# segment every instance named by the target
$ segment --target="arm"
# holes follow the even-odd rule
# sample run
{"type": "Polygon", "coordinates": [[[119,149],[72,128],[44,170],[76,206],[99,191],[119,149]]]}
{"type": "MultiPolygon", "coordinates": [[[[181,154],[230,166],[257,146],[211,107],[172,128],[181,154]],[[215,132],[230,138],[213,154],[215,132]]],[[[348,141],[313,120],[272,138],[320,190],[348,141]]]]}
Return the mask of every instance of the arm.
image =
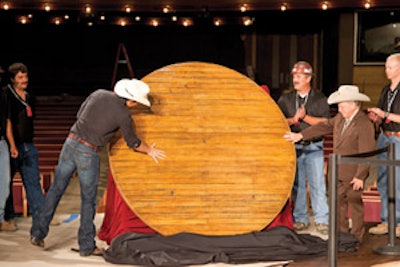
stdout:
{"type": "Polygon", "coordinates": [[[11,119],[7,119],[6,128],[6,133],[8,141],[10,145],[10,153],[12,158],[17,158],[18,154],[18,151],[16,147],[13,135],[11,119]]]}
{"type": "Polygon", "coordinates": [[[400,123],[400,114],[392,113],[383,111],[382,109],[375,107],[371,108],[368,108],[369,113],[370,112],[368,117],[374,122],[376,123],[380,123],[382,120],[386,120],[387,119],[394,122],[399,123],[400,123]]]}
{"type": "Polygon", "coordinates": [[[158,163],[158,159],[164,159],[165,155],[164,151],[155,148],[155,142],[154,144],[150,146],[148,145],[144,142],[139,139],[133,129],[132,121],[129,112],[126,112],[126,116],[122,116],[121,118],[120,125],[121,132],[128,146],[138,152],[146,154],[153,158],[153,160],[157,163],[158,163]]]}
{"type": "Polygon", "coordinates": [[[314,117],[310,115],[306,114],[305,115],[305,116],[301,119],[305,122],[310,125],[313,125],[318,123],[321,122],[327,121],[327,118],[321,117],[314,117]]]}

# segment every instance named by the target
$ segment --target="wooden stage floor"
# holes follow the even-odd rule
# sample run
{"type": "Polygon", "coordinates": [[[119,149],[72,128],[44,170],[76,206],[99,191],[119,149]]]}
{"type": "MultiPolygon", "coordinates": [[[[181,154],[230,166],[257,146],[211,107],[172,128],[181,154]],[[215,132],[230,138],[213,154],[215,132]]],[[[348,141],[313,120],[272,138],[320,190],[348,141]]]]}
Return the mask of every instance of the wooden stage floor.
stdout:
{"type": "MultiPolygon", "coordinates": [[[[366,232],[364,242],[360,247],[358,251],[354,253],[338,253],[338,256],[336,264],[337,267],[365,267],[370,266],[383,267],[395,267],[400,266],[400,251],[398,256],[390,255],[383,255],[375,253],[374,249],[385,246],[389,243],[389,239],[388,235],[372,235],[366,232]]],[[[289,264],[288,266],[293,267],[328,267],[328,256],[323,256],[305,260],[297,260],[289,264]]],[[[400,250],[400,238],[396,238],[395,246],[399,246],[399,252],[400,250]]],[[[375,223],[367,223],[367,229],[377,224],[375,223]]]]}

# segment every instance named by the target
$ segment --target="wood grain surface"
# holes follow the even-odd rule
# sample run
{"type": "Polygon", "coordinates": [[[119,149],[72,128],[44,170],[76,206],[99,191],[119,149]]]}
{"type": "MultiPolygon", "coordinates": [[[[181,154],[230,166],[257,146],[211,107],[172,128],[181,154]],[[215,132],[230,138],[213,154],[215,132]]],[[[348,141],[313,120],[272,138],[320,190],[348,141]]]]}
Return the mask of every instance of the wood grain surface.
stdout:
{"type": "Polygon", "coordinates": [[[291,191],[295,170],[295,153],[294,146],[284,140],[283,135],[289,129],[283,115],[273,99],[249,78],[231,69],[215,64],[200,62],[185,62],[166,66],[147,75],[142,80],[150,85],[151,108],[144,107],[131,111],[137,135],[148,144],[156,143],[158,148],[164,150],[168,157],[157,164],[149,157],[128,148],[122,137],[117,137],[110,150],[110,166],[118,188],[133,212],[152,228],[164,235],[187,232],[209,235],[229,235],[261,230],[271,222],[284,206],[291,191]]]}

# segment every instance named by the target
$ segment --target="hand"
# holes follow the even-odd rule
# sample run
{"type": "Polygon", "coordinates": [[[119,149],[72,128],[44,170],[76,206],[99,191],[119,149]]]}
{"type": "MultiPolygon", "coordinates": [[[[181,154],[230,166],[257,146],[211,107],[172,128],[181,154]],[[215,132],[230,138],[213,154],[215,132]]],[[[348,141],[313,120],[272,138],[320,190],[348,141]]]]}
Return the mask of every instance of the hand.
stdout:
{"type": "Polygon", "coordinates": [[[160,150],[155,148],[156,143],[152,143],[154,144],[151,147],[150,145],[150,150],[147,154],[151,157],[152,157],[155,162],[158,163],[158,159],[164,159],[166,156],[164,152],[165,151],[160,150]]]}
{"type": "Polygon", "coordinates": [[[286,141],[291,141],[289,142],[295,143],[301,140],[303,137],[301,133],[287,132],[286,132],[284,136],[284,137],[286,141]]]}
{"type": "Polygon", "coordinates": [[[303,120],[305,118],[306,114],[306,110],[303,104],[296,112],[296,114],[299,119],[299,120],[303,120]]]}
{"type": "Polygon", "coordinates": [[[385,114],[385,110],[384,112],[382,109],[375,107],[371,108],[368,108],[368,117],[373,117],[374,115],[372,114],[374,114],[380,118],[384,118],[385,114]],[[372,113],[371,115],[369,114],[372,113]]]}
{"type": "Polygon", "coordinates": [[[350,183],[351,185],[352,183],[353,189],[353,190],[358,191],[358,190],[362,190],[363,188],[363,184],[364,184],[363,180],[359,179],[355,177],[354,177],[350,183]]]}
{"type": "Polygon", "coordinates": [[[17,158],[18,156],[18,151],[16,147],[11,147],[10,150],[10,156],[13,158],[17,158]]]}

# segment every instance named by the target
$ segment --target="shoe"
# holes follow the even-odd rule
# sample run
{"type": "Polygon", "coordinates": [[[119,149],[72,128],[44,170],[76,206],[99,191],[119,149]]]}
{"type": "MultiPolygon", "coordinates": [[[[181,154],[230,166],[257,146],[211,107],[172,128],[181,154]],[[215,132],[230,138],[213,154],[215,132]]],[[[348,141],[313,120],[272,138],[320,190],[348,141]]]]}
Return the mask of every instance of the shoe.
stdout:
{"type": "MultiPolygon", "coordinates": [[[[384,223],[381,223],[377,225],[376,226],[369,229],[369,232],[370,234],[379,235],[387,234],[388,232],[388,225],[384,223]]],[[[399,230],[399,235],[400,233],[400,228],[399,230]]],[[[397,228],[396,231],[397,233],[397,228]]]]}
{"type": "Polygon", "coordinates": [[[295,222],[294,225],[294,229],[297,231],[302,231],[308,229],[309,225],[309,224],[304,223],[300,222],[295,222]]]}
{"type": "Polygon", "coordinates": [[[31,236],[30,240],[33,245],[44,248],[44,240],[36,237],[31,236]]]}
{"type": "Polygon", "coordinates": [[[80,252],[80,256],[84,257],[91,256],[103,256],[104,252],[104,249],[96,247],[95,248],[92,252],[80,252]]]}
{"type": "Polygon", "coordinates": [[[316,229],[319,233],[324,235],[328,235],[329,228],[328,224],[320,223],[316,223],[316,229]]]}
{"type": "Polygon", "coordinates": [[[17,226],[14,224],[7,221],[2,221],[0,224],[0,231],[15,231],[17,230],[17,226]]]}
{"type": "Polygon", "coordinates": [[[17,225],[16,221],[14,220],[16,219],[10,219],[5,221],[9,222],[8,223],[16,227],[17,228],[18,228],[17,225]]]}

